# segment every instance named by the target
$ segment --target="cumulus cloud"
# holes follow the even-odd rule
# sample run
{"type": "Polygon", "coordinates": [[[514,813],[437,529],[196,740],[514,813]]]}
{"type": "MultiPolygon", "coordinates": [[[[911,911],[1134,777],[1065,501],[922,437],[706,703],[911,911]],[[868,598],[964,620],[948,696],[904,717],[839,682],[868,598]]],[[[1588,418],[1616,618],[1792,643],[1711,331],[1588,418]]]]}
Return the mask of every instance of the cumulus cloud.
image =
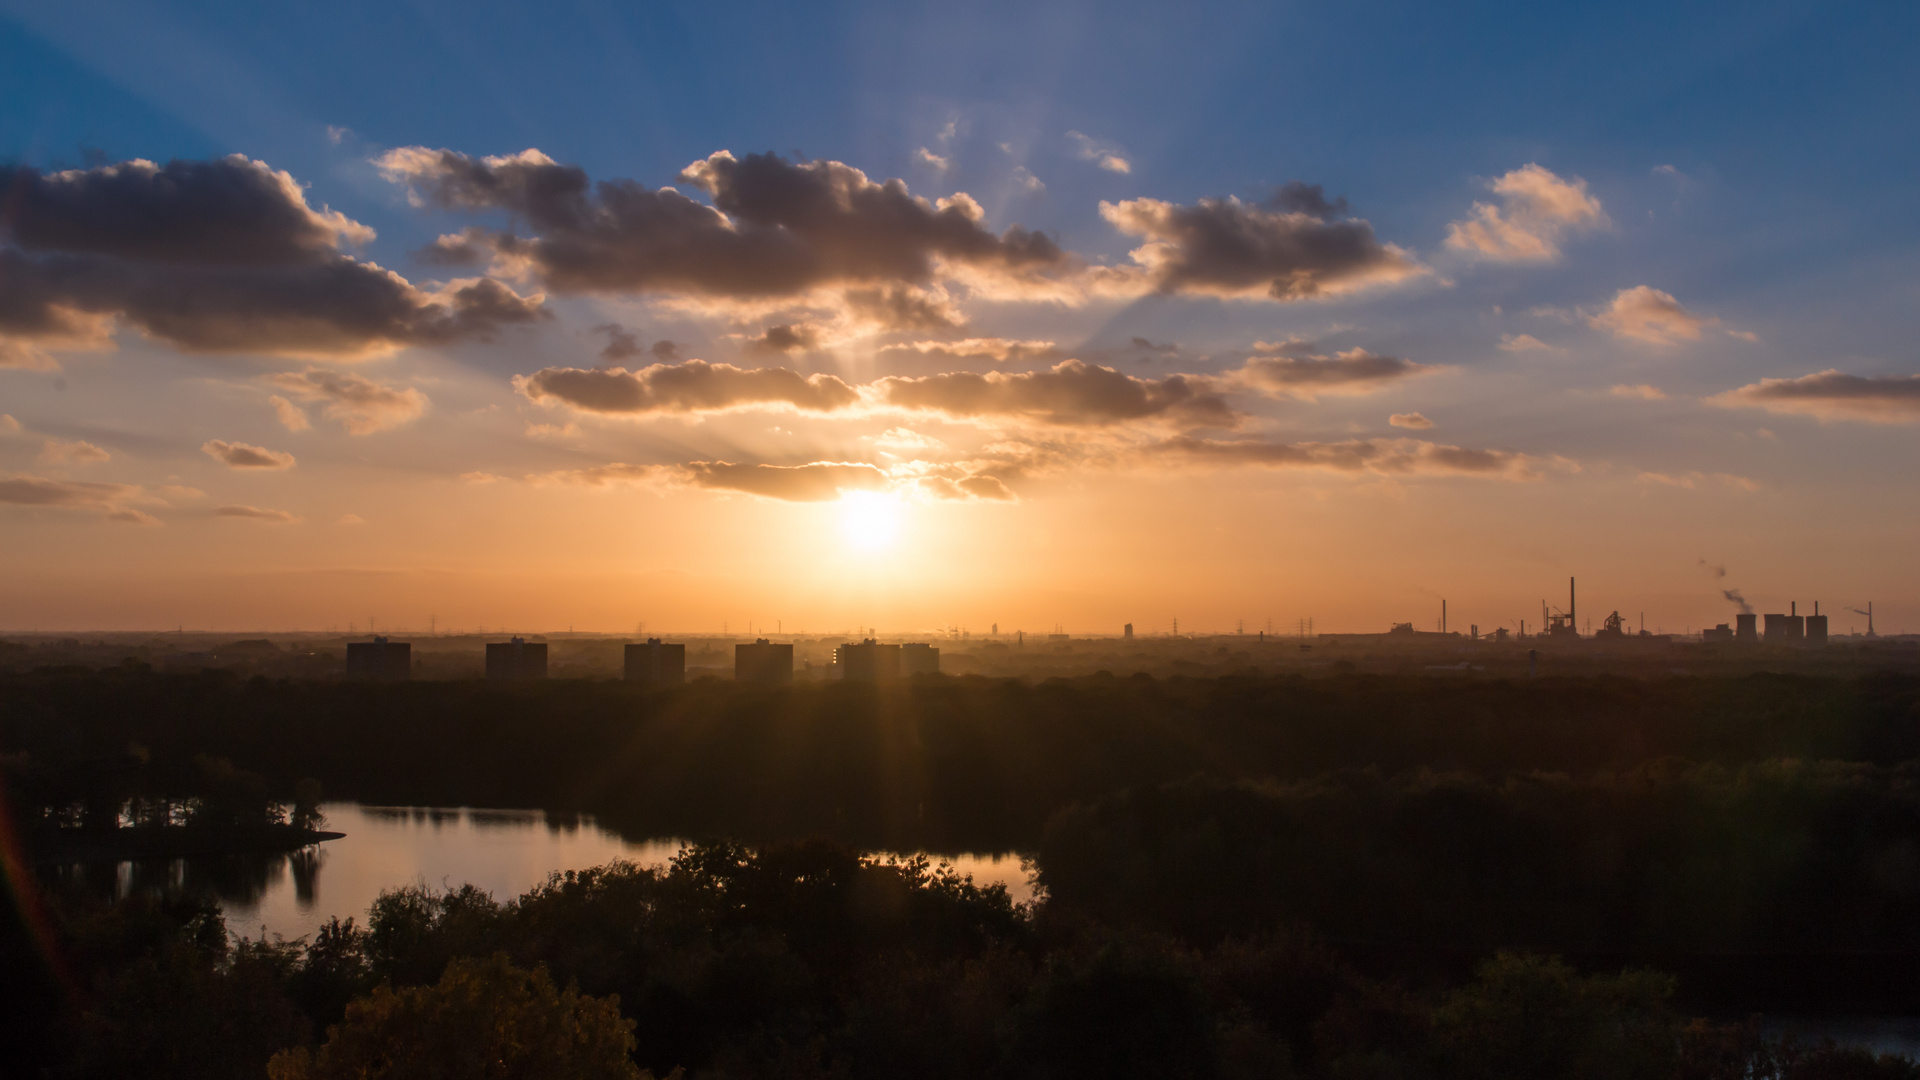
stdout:
{"type": "Polygon", "coordinates": [[[10,414],[0,414],[0,433],[11,434],[19,434],[23,429],[23,425],[10,414]]]}
{"type": "Polygon", "coordinates": [[[362,357],[416,344],[440,344],[488,336],[501,326],[543,318],[541,297],[522,297],[495,280],[464,280],[430,292],[339,249],[372,239],[372,231],[328,209],[314,210],[291,175],[237,155],[215,161],[130,162],[47,174],[26,166],[0,168],[7,205],[0,224],[0,349],[17,365],[48,366],[47,349],[106,347],[115,322],[188,351],[362,357]]]}
{"type": "Polygon", "coordinates": [[[953,372],[921,377],[887,377],[871,385],[875,402],[893,407],[929,411],[966,419],[1019,419],[1060,426],[1103,426],[1142,420],[1160,420],[1202,426],[1233,427],[1241,419],[1209,385],[1207,380],[1181,375],[1146,380],[1070,358],[1048,370],[1033,372],[953,372]]]}
{"type": "Polygon", "coordinates": [[[1887,423],[1920,423],[1920,375],[1900,376],[1855,376],[1833,369],[1795,378],[1769,378],[1708,398],[1709,403],[1732,407],[1753,407],[1773,412],[1809,415],[1825,420],[1860,420],[1887,423]]]}
{"type": "MultiPolygon", "coordinates": [[[[1598,329],[1606,330],[1621,338],[1656,346],[1672,345],[1684,341],[1698,340],[1706,329],[1725,329],[1719,318],[1696,314],[1683,307],[1672,294],[1643,285],[1621,290],[1606,309],[1588,318],[1589,324],[1598,329]]],[[[1756,341],[1758,337],[1744,331],[1726,330],[1729,335],[1746,341],[1756,341]]]]}
{"type": "Polygon", "coordinates": [[[388,152],[375,162],[388,178],[406,184],[419,200],[456,210],[506,209],[527,225],[531,236],[476,228],[442,240],[435,250],[446,260],[486,258],[527,271],[555,290],[567,292],[659,291],[725,299],[794,297],[822,288],[898,283],[928,285],[946,268],[1009,277],[1061,269],[1070,261],[1051,239],[1016,226],[996,235],[985,227],[980,205],[964,193],[934,202],[911,194],[903,181],[874,182],[862,171],[836,161],[791,162],[778,155],[719,152],[686,167],[679,179],[710,196],[709,207],[671,188],[649,190],[632,180],[591,181],[578,167],[560,165],[535,149],[508,157],[473,158],[453,151],[411,147],[388,152]]]}
{"type": "Polygon", "coordinates": [[[1355,348],[1331,357],[1315,355],[1277,356],[1260,356],[1249,358],[1240,370],[1228,374],[1227,378],[1262,393],[1311,400],[1318,394],[1361,394],[1370,393],[1407,378],[1436,371],[1435,367],[1355,348]]]}
{"type": "Polygon", "coordinates": [[[310,422],[304,410],[287,399],[277,395],[271,395],[268,400],[275,412],[276,418],[283,427],[292,432],[309,430],[310,422]]]}
{"type": "Polygon", "coordinates": [[[1163,293],[1188,293],[1233,297],[1264,296],[1281,302],[1337,295],[1370,286],[1395,283],[1427,272],[1405,250],[1377,240],[1369,223],[1358,219],[1333,220],[1301,210],[1268,209],[1233,199],[1203,199],[1190,207],[1147,198],[1099,204],[1102,216],[1122,233],[1145,239],[1130,255],[1153,289],[1163,293]]]}
{"type": "Polygon", "coordinates": [[[943,172],[949,168],[951,163],[950,158],[936,154],[925,147],[920,147],[914,154],[915,160],[936,170],[943,172]]]}
{"type": "Polygon", "coordinates": [[[1566,349],[1548,344],[1531,335],[1525,333],[1516,335],[1507,334],[1502,336],[1498,345],[1499,350],[1511,352],[1542,351],[1552,353],[1566,353],[1566,349]]]}
{"type": "Polygon", "coordinates": [[[280,373],[267,377],[267,381],[303,402],[323,403],[323,414],[339,423],[351,434],[364,435],[401,425],[422,415],[430,401],[417,389],[386,386],[359,375],[309,367],[301,373],[280,373]]]}
{"type": "Polygon", "coordinates": [[[1213,465],[1319,469],[1350,473],[1367,472],[1389,475],[1463,475],[1518,480],[1536,476],[1526,455],[1503,451],[1464,448],[1411,439],[1362,439],[1328,443],[1311,442],[1217,441],[1182,436],[1163,441],[1148,450],[1153,456],[1213,465]]]}
{"type": "MultiPolygon", "coordinates": [[[[556,484],[597,488],[646,485],[669,479],[675,474],[669,466],[621,463],[617,462],[578,469],[556,471],[531,475],[527,480],[537,484],[556,484]]],[[[503,478],[487,473],[468,473],[463,478],[471,482],[484,483],[497,481],[503,478]]]]}
{"type": "Polygon", "coordinates": [[[1025,166],[1016,166],[1012,174],[1012,181],[1014,186],[1031,194],[1040,194],[1046,190],[1046,184],[1025,166]]]}
{"type": "Polygon", "coordinates": [[[837,377],[824,374],[805,376],[784,367],[748,369],[691,359],[680,364],[656,364],[640,370],[549,368],[515,379],[515,385],[530,401],[564,404],[586,411],[609,414],[702,413],[749,407],[783,406],[810,412],[831,412],[850,408],[859,402],[859,392],[837,377]]]}
{"type": "Polygon", "coordinates": [[[1561,255],[1560,241],[1571,232],[1602,227],[1609,222],[1599,199],[1589,194],[1584,179],[1564,179],[1539,165],[1531,163],[1493,180],[1488,187],[1499,197],[1498,205],[1476,201],[1469,218],[1449,224],[1446,246],[1487,260],[1507,262],[1556,260],[1561,255]]]}
{"type": "Polygon", "coordinates": [[[1434,427],[1434,422],[1418,412],[1392,414],[1389,418],[1390,426],[1414,430],[1426,430],[1434,427]]]}
{"type": "Polygon", "coordinates": [[[228,505],[216,508],[213,512],[214,516],[257,520],[275,523],[293,523],[301,520],[298,516],[286,511],[256,507],[249,505],[228,505]]]}
{"type": "Polygon", "coordinates": [[[236,469],[282,470],[294,467],[296,460],[294,455],[244,443],[232,443],[215,439],[203,443],[202,450],[213,459],[236,469]]]}
{"type": "Polygon", "coordinates": [[[49,439],[44,442],[40,458],[44,462],[59,464],[90,464],[110,460],[112,455],[106,449],[82,440],[70,440],[49,439]]]}
{"type": "Polygon", "coordinates": [[[1091,161],[1104,170],[1124,175],[1131,173],[1131,164],[1119,149],[1096,140],[1078,131],[1069,131],[1066,135],[1067,141],[1074,147],[1076,155],[1083,160],[1091,161]]]}

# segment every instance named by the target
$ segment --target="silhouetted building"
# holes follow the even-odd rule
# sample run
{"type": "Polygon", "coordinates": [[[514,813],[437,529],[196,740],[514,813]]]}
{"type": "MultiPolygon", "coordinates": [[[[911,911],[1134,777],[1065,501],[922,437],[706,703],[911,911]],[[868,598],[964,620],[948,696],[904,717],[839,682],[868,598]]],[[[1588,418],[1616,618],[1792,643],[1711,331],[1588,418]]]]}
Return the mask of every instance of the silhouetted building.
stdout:
{"type": "Polygon", "coordinates": [[[901,646],[896,644],[880,644],[875,639],[869,638],[857,643],[842,644],[836,648],[835,660],[844,681],[876,682],[897,679],[901,673],[901,646]]]}
{"type": "Polygon", "coordinates": [[[485,676],[490,680],[544,679],[547,674],[547,643],[530,643],[519,637],[512,637],[508,643],[488,643],[485,649],[485,676]]]}
{"type": "Polygon", "coordinates": [[[762,637],[750,644],[742,643],[736,645],[735,681],[767,685],[789,685],[793,679],[793,646],[789,644],[774,644],[762,637]]]}
{"type": "Polygon", "coordinates": [[[1703,630],[1701,636],[1703,642],[1732,642],[1735,637],[1735,631],[1727,624],[1719,624],[1715,627],[1703,630]]]}
{"type": "Polygon", "coordinates": [[[940,650],[928,643],[903,643],[900,647],[899,673],[905,678],[920,674],[938,674],[940,670],[940,650]]]}
{"type": "Polygon", "coordinates": [[[1806,617],[1804,630],[1805,636],[1805,643],[1810,646],[1825,646],[1828,642],[1828,616],[1817,614],[1806,617]]]}
{"type": "Polygon", "coordinates": [[[1615,611],[1604,619],[1602,629],[1594,635],[1597,640],[1620,640],[1626,637],[1623,617],[1615,611]]]}
{"type": "Polygon", "coordinates": [[[1797,645],[1804,641],[1804,620],[1795,613],[1785,614],[1770,613],[1764,616],[1764,639],[1767,644],[1778,645],[1797,645]]]}
{"type": "Polygon", "coordinates": [[[1756,643],[1759,639],[1757,629],[1757,616],[1752,613],[1741,613],[1736,616],[1736,640],[1749,643],[1756,643]]]}
{"type": "Polygon", "coordinates": [[[377,636],[370,642],[348,642],[346,649],[346,669],[349,676],[387,681],[405,681],[410,678],[411,664],[411,648],[409,643],[392,642],[385,636],[377,636]]]}
{"type": "Polygon", "coordinates": [[[1129,623],[1124,625],[1123,636],[1124,640],[1130,641],[1134,638],[1133,624],[1129,623]]]}
{"type": "Polygon", "coordinates": [[[659,638],[650,638],[643,644],[628,643],[624,648],[624,678],[628,681],[679,684],[685,681],[685,644],[665,644],[659,638]]]}

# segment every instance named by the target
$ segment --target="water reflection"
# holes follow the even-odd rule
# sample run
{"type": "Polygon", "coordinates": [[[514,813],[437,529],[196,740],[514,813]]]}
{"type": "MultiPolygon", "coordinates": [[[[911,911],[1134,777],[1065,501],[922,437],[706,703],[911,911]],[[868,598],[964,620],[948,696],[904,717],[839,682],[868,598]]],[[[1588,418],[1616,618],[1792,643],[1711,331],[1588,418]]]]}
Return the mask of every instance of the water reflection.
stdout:
{"type": "MultiPolygon", "coordinates": [[[[290,853],[70,865],[51,868],[52,877],[102,896],[197,894],[215,899],[225,911],[230,929],[251,936],[309,937],[329,919],[354,917],[364,924],[366,912],[381,891],[410,884],[449,889],[468,882],[504,901],[545,881],[552,872],[586,868],[622,859],[644,865],[664,865],[683,845],[677,839],[627,841],[588,817],[523,810],[363,806],[352,803],[323,804],[328,828],[345,833],[343,838],[290,853]]],[[[1016,900],[1031,899],[1028,871],[1017,855],[944,857],[980,884],[1005,884],[1016,900]]]]}

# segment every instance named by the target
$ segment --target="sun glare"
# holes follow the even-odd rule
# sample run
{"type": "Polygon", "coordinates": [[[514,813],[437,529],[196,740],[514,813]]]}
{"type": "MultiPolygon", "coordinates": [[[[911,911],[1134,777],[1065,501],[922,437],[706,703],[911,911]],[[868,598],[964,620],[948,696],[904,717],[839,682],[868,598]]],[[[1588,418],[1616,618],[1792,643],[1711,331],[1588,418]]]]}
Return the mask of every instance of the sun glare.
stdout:
{"type": "Polygon", "coordinates": [[[843,533],[850,544],[864,551],[879,551],[889,547],[895,542],[900,531],[903,508],[899,499],[891,495],[873,492],[847,492],[840,499],[840,516],[843,533]]]}

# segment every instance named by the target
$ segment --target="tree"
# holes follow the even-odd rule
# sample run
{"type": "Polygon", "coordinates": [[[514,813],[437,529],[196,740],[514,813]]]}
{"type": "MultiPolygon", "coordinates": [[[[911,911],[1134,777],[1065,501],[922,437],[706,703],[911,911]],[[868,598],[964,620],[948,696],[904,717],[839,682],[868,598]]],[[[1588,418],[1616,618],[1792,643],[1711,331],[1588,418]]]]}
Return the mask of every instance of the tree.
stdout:
{"type": "Polygon", "coordinates": [[[557,988],[543,965],[530,971],[513,966],[502,953],[489,960],[453,960],[437,985],[396,990],[383,986],[349,1005],[344,1022],[334,1027],[316,1055],[301,1047],[276,1054],[267,1068],[271,1080],[602,1080],[639,1080],[648,1076],[631,1061],[633,1023],[621,1017],[617,997],[598,998],[557,988]]]}

